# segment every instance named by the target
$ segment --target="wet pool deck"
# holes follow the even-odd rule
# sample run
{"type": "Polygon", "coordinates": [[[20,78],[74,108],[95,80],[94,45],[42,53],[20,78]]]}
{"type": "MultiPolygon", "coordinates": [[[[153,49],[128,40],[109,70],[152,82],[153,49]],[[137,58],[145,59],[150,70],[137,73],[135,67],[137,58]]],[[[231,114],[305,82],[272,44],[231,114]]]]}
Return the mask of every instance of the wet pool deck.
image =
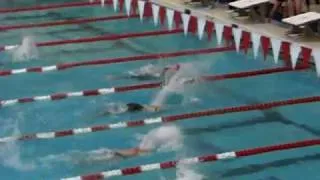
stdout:
{"type": "MultiPolygon", "coordinates": [[[[320,49],[320,37],[305,37],[298,39],[291,38],[286,36],[285,34],[288,30],[290,26],[281,26],[276,24],[266,23],[256,23],[247,19],[236,19],[232,17],[227,11],[227,7],[217,7],[213,9],[205,8],[195,4],[185,4],[183,0],[151,0],[156,4],[171,8],[178,11],[182,12],[186,9],[190,9],[192,15],[199,17],[204,17],[213,21],[214,22],[219,22],[227,25],[236,24],[244,31],[253,32],[269,37],[277,38],[277,39],[290,42],[297,43],[302,46],[304,46],[313,49],[320,49]]],[[[320,10],[319,6],[311,8],[313,10],[320,10]]]]}

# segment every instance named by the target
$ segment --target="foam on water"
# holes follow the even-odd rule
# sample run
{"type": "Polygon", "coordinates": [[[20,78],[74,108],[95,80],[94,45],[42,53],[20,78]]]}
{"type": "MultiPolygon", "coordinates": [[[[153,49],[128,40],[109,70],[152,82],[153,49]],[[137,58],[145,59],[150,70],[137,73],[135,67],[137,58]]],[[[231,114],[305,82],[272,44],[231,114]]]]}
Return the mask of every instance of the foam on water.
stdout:
{"type": "MultiPolygon", "coordinates": [[[[119,157],[116,155],[114,150],[106,148],[95,149],[97,150],[87,151],[73,150],[65,153],[59,154],[53,154],[40,158],[38,158],[37,163],[40,167],[45,167],[50,168],[55,165],[62,163],[71,163],[76,165],[79,164],[90,164],[98,162],[107,162],[112,163],[117,161],[119,157]]],[[[151,130],[147,134],[140,138],[141,141],[139,145],[141,149],[155,150],[164,151],[171,151],[176,150],[182,146],[183,137],[181,131],[177,126],[171,125],[167,125],[151,130]]]]}
{"type": "Polygon", "coordinates": [[[38,59],[39,55],[38,48],[37,50],[36,43],[33,36],[27,36],[23,37],[21,45],[18,46],[9,52],[12,54],[13,62],[17,62],[26,61],[34,59],[38,59]]]}
{"type": "Polygon", "coordinates": [[[177,126],[173,125],[166,125],[152,130],[142,137],[140,137],[141,143],[140,141],[139,148],[143,149],[154,150],[165,151],[169,151],[176,150],[182,147],[183,143],[183,136],[181,131],[177,126]]]}

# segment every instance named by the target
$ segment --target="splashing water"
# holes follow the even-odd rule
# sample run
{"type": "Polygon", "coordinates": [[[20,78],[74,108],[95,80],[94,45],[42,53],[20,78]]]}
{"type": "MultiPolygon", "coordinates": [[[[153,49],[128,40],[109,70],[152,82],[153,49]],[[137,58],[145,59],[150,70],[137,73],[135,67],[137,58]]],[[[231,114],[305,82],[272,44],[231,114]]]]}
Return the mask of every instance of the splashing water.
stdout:
{"type": "MultiPolygon", "coordinates": [[[[117,156],[113,150],[106,148],[95,149],[97,150],[87,151],[82,151],[76,150],[70,151],[66,153],[60,154],[52,154],[38,159],[37,161],[40,166],[50,168],[52,165],[62,163],[83,164],[90,164],[98,162],[106,162],[110,163],[117,162],[119,156],[117,156]]],[[[159,128],[151,130],[150,132],[141,138],[141,142],[139,146],[141,149],[150,150],[171,151],[182,147],[182,135],[180,130],[178,127],[171,125],[166,125],[168,126],[163,126],[159,128]]]]}
{"type": "Polygon", "coordinates": [[[166,75],[165,80],[165,85],[159,92],[156,96],[151,104],[154,105],[158,106],[162,106],[170,94],[173,93],[184,95],[185,95],[186,90],[184,81],[189,80],[199,76],[200,69],[197,68],[197,66],[191,63],[184,63],[180,64],[180,70],[175,73],[170,75],[166,75]]]}
{"type": "MultiPolygon", "coordinates": [[[[0,161],[3,166],[15,169],[21,171],[30,171],[34,169],[35,169],[35,165],[33,162],[29,163],[23,162],[21,158],[21,151],[19,145],[14,141],[11,142],[3,143],[0,144],[0,161]]],[[[19,135],[20,133],[18,128],[18,124],[17,122],[13,125],[11,124],[7,126],[10,126],[11,128],[10,127],[11,131],[13,126],[13,135],[19,135]]]]}
{"type": "Polygon", "coordinates": [[[129,75],[134,76],[145,76],[160,77],[162,70],[162,68],[158,66],[152,64],[148,64],[144,66],[143,66],[137,70],[133,71],[128,71],[129,75]]]}
{"type": "Polygon", "coordinates": [[[194,171],[190,166],[191,165],[187,165],[183,163],[180,163],[177,165],[176,180],[204,180],[205,178],[204,176],[194,171]]]}
{"type": "Polygon", "coordinates": [[[25,36],[22,41],[21,45],[18,46],[11,51],[13,57],[13,61],[15,62],[28,61],[26,60],[38,59],[39,55],[38,50],[35,43],[34,38],[33,36],[25,36]]]}
{"type": "Polygon", "coordinates": [[[105,112],[107,112],[111,114],[120,114],[126,112],[128,108],[126,105],[127,104],[121,103],[110,103],[108,104],[107,104],[105,112]]]}
{"type": "Polygon", "coordinates": [[[152,150],[167,151],[171,151],[176,150],[182,147],[183,141],[183,136],[181,131],[177,126],[173,125],[167,125],[152,130],[146,134],[146,135],[141,138],[141,142],[139,146],[139,148],[143,149],[152,150]]]}
{"type": "Polygon", "coordinates": [[[98,149],[86,152],[85,151],[73,150],[66,153],[60,154],[52,154],[41,158],[40,157],[38,161],[41,166],[44,167],[50,168],[52,165],[60,163],[84,164],[88,164],[95,163],[101,161],[105,162],[115,160],[116,156],[112,150],[105,148],[101,148],[99,149],[98,149]]]}

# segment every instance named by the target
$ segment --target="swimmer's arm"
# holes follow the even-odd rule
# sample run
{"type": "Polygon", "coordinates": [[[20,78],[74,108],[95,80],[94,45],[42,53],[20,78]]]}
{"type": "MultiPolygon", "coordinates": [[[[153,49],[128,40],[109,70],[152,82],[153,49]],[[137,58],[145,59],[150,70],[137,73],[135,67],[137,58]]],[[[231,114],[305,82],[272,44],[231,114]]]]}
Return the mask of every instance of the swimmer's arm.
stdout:
{"type": "Polygon", "coordinates": [[[133,148],[131,149],[119,150],[115,151],[115,154],[118,156],[120,156],[124,158],[126,157],[130,157],[139,155],[139,149],[137,148],[133,148]]]}
{"type": "Polygon", "coordinates": [[[160,110],[160,106],[152,105],[145,105],[144,108],[146,111],[155,112],[159,111],[160,110]]]}
{"type": "Polygon", "coordinates": [[[150,150],[146,150],[138,148],[130,148],[132,149],[119,150],[115,151],[115,154],[118,156],[120,156],[124,158],[129,157],[137,156],[143,153],[147,153],[151,151],[150,150]]]}

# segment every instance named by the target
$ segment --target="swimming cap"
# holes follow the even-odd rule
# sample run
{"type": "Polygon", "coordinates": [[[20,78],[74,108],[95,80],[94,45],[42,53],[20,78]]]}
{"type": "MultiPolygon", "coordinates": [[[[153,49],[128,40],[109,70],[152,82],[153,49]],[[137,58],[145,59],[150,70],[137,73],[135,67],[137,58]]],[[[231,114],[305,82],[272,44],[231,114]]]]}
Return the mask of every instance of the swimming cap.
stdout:
{"type": "Polygon", "coordinates": [[[130,112],[142,111],[144,108],[145,107],[137,103],[128,103],[127,105],[129,113],[130,112]]]}

